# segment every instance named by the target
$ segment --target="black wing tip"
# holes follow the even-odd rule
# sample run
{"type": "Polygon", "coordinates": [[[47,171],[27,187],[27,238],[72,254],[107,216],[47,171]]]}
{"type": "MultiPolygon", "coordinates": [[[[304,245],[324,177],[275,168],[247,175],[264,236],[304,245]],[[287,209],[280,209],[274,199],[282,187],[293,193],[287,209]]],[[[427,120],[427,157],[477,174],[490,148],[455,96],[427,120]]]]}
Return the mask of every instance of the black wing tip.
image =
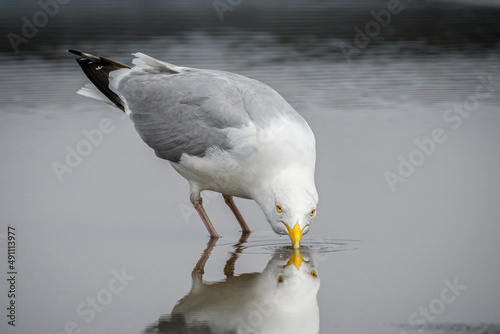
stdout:
{"type": "Polygon", "coordinates": [[[82,59],[86,59],[97,63],[105,63],[113,65],[117,67],[118,68],[126,68],[131,69],[131,67],[125,64],[109,59],[104,57],[98,56],[88,53],[79,51],[72,49],[67,49],[66,51],[76,55],[78,56],[77,61],[82,59]]]}
{"type": "Polygon", "coordinates": [[[102,93],[118,108],[124,111],[124,104],[118,95],[109,88],[109,76],[110,72],[123,68],[127,68],[130,69],[130,67],[124,64],[114,61],[110,59],[71,49],[68,49],[67,51],[78,56],[76,60],[89,80],[95,85],[98,90],[102,93]]]}
{"type": "Polygon", "coordinates": [[[67,51],[80,57],[76,59],[86,59],[90,60],[94,62],[107,61],[129,67],[127,65],[121,64],[108,59],[103,57],[93,55],[85,52],[81,52],[76,50],[71,49],[67,49],[67,51]]]}
{"type": "Polygon", "coordinates": [[[71,49],[67,49],[66,51],[73,54],[80,56],[82,55],[82,52],[71,49]]]}

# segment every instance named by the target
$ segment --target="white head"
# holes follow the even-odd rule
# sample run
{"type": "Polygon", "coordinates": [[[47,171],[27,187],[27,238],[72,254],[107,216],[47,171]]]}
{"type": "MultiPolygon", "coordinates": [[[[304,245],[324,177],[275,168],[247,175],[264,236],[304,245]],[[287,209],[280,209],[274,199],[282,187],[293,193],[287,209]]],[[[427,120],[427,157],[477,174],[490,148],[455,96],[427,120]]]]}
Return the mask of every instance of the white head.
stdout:
{"type": "Polygon", "coordinates": [[[276,234],[288,234],[291,240],[294,248],[299,248],[300,244],[301,236],[309,231],[310,225],[316,215],[316,209],[318,201],[318,195],[315,187],[313,178],[304,177],[304,173],[298,173],[293,171],[289,171],[281,174],[270,182],[266,192],[261,197],[256,199],[264,212],[268,221],[276,234]]]}

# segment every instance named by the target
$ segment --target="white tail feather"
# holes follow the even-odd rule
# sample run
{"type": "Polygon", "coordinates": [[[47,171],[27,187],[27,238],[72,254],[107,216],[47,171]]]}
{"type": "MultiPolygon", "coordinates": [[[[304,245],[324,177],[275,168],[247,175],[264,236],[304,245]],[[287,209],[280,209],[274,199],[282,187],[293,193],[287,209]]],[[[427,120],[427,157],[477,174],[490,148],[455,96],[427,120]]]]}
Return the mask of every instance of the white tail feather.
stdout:
{"type": "Polygon", "coordinates": [[[108,98],[97,89],[94,85],[89,83],[89,84],[84,85],[81,89],[77,91],[77,93],[83,96],[91,98],[99,101],[104,102],[112,106],[116,107],[108,98]]]}
{"type": "Polygon", "coordinates": [[[156,72],[170,72],[171,74],[175,74],[180,72],[185,68],[161,61],[149,56],[139,52],[131,54],[137,57],[131,62],[137,66],[133,69],[138,68],[144,70],[152,70],[156,72]]]}

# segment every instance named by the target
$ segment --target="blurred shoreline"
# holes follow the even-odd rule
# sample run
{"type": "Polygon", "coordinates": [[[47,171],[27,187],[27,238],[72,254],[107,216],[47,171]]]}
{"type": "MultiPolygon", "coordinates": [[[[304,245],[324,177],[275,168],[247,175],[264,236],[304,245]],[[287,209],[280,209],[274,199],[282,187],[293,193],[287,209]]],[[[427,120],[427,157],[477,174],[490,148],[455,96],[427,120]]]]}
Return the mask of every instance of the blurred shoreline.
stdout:
{"type": "MultiPolygon", "coordinates": [[[[58,8],[48,7],[47,19],[27,41],[18,45],[18,57],[33,51],[45,53],[46,50],[65,48],[69,43],[96,41],[112,41],[123,44],[162,36],[177,36],[181,38],[187,33],[199,32],[214,36],[224,36],[235,35],[244,37],[247,33],[264,33],[276,36],[276,43],[302,45],[307,48],[321,48],[321,54],[342,55],[341,43],[353,43],[356,36],[356,26],[363,30],[370,21],[376,21],[372,12],[379,13],[387,9],[388,1],[289,1],[240,1],[238,6],[225,7],[221,17],[211,1],[170,2],[158,1],[139,2],[134,0],[122,1],[119,6],[114,2],[101,2],[92,0],[84,2],[70,1],[66,4],[58,4],[58,8]]],[[[425,53],[430,49],[439,52],[459,50],[465,52],[480,52],[497,48],[500,41],[500,26],[497,21],[500,16],[500,6],[488,5],[482,1],[476,4],[452,1],[437,2],[431,1],[401,0],[399,4],[402,10],[388,19],[388,24],[375,34],[366,49],[395,44],[399,45],[403,51],[408,48],[416,54],[425,53]]],[[[8,36],[11,33],[24,38],[22,30],[27,21],[42,20],[44,16],[35,17],[43,8],[35,1],[20,1],[12,2],[1,0],[0,5],[0,29],[4,35],[0,47],[0,54],[14,54],[14,48],[8,36]]]]}

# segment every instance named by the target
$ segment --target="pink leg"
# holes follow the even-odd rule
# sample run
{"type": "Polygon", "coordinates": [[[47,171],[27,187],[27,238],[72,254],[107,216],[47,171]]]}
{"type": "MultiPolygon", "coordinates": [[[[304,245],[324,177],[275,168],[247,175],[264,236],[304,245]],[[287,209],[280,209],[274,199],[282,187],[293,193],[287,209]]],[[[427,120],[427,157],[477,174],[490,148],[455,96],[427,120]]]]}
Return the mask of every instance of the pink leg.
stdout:
{"type": "Polygon", "coordinates": [[[242,229],[242,234],[247,234],[251,232],[251,230],[236,206],[233,199],[233,196],[222,194],[226,204],[227,204],[233,213],[236,218],[242,229]]]}
{"type": "Polygon", "coordinates": [[[190,195],[190,200],[206,227],[209,233],[211,238],[217,239],[220,237],[219,236],[209,219],[203,207],[201,197],[197,199],[194,198],[193,194],[190,195]]]}

